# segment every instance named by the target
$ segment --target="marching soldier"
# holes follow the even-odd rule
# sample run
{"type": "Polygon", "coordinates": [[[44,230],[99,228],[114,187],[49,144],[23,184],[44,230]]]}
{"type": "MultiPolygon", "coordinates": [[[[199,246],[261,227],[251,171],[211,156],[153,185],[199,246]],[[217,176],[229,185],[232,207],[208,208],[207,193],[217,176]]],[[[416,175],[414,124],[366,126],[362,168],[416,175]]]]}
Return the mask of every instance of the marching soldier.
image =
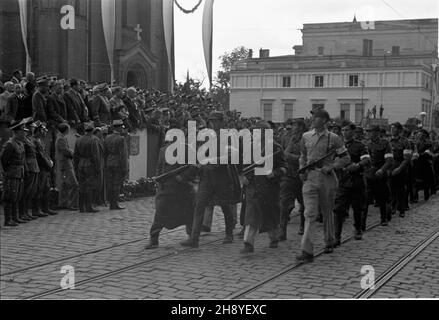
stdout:
{"type": "Polygon", "coordinates": [[[419,154],[419,160],[418,158],[416,177],[418,181],[417,193],[419,189],[424,189],[424,200],[427,201],[429,200],[434,183],[433,159],[432,144],[429,138],[429,133],[424,129],[420,130],[417,145],[417,150],[419,154]]]}
{"type": "Polygon", "coordinates": [[[104,142],[104,154],[107,183],[108,196],[110,204],[110,210],[121,210],[126,209],[118,204],[118,201],[120,192],[120,188],[128,172],[128,153],[125,138],[121,135],[123,130],[123,120],[113,120],[113,133],[107,136],[104,142]]]}
{"type": "Polygon", "coordinates": [[[408,167],[410,163],[412,152],[411,146],[407,138],[402,137],[403,128],[399,121],[391,125],[391,132],[392,136],[390,140],[390,144],[392,149],[394,162],[391,168],[390,180],[391,192],[391,209],[393,215],[398,210],[400,214],[400,217],[404,217],[408,205],[407,201],[408,195],[406,187],[407,183],[406,179],[408,178],[408,167]]]}
{"type": "Polygon", "coordinates": [[[53,162],[50,158],[46,150],[46,147],[43,140],[48,132],[45,125],[40,121],[35,122],[35,126],[34,143],[36,147],[37,153],[37,160],[40,171],[38,175],[37,187],[36,196],[33,202],[33,208],[36,212],[40,206],[42,212],[49,215],[55,215],[58,213],[49,209],[49,202],[50,180],[51,171],[53,167],[53,162]]]}
{"type": "MultiPolygon", "coordinates": [[[[188,166],[186,170],[167,179],[159,183],[155,200],[155,206],[156,210],[153,223],[150,230],[150,242],[145,249],[147,250],[159,248],[159,236],[162,229],[172,230],[180,226],[185,225],[187,234],[191,236],[191,227],[194,215],[194,211],[195,191],[193,186],[197,171],[196,166],[188,166]]],[[[156,175],[159,176],[178,169],[183,166],[178,164],[170,165],[166,162],[165,156],[167,148],[174,142],[168,142],[160,151],[156,175]]],[[[170,129],[179,128],[177,120],[170,120],[170,129]]]]}
{"type": "Polygon", "coordinates": [[[351,164],[339,171],[338,177],[339,179],[339,186],[336,193],[334,213],[335,221],[335,247],[340,246],[343,224],[349,207],[352,206],[354,215],[355,240],[362,240],[361,220],[363,215],[364,205],[366,201],[366,188],[363,174],[364,170],[369,166],[370,160],[366,145],[354,138],[354,133],[356,129],[356,124],[350,123],[341,128],[345,144],[351,159],[351,164]]]}
{"type": "Polygon", "coordinates": [[[22,200],[23,192],[23,181],[25,173],[25,152],[23,143],[24,143],[28,129],[25,127],[25,123],[23,121],[9,128],[13,131],[13,137],[8,140],[3,147],[0,156],[1,165],[3,169],[4,187],[3,201],[4,205],[4,212],[5,218],[4,225],[13,227],[18,225],[18,223],[24,223],[27,221],[21,220],[18,216],[18,208],[19,204],[22,200]]]}
{"type": "Polygon", "coordinates": [[[284,158],[284,154],[281,146],[272,140],[265,142],[265,138],[266,130],[270,130],[271,126],[265,120],[256,124],[255,129],[262,129],[263,133],[260,141],[255,142],[261,144],[261,150],[266,156],[272,156],[265,153],[265,143],[273,143],[273,167],[270,174],[258,176],[254,174],[254,171],[247,177],[242,178],[246,187],[246,199],[245,218],[244,247],[240,253],[245,254],[254,252],[254,244],[257,233],[268,232],[270,240],[269,248],[278,248],[278,229],[280,221],[280,205],[279,201],[280,185],[280,179],[287,171],[287,165],[284,158]]]}
{"type": "Polygon", "coordinates": [[[92,201],[93,193],[96,188],[96,182],[98,181],[100,169],[100,164],[99,147],[98,142],[93,135],[94,124],[91,122],[85,124],[85,135],[77,139],[74,150],[74,165],[79,184],[79,211],[82,212],[95,213],[100,211],[92,208],[92,201]]]}
{"type": "Polygon", "coordinates": [[[300,213],[300,220],[299,235],[303,235],[305,219],[304,214],[304,206],[302,190],[303,184],[298,174],[300,154],[300,142],[306,129],[306,125],[304,119],[294,119],[292,122],[292,134],[290,140],[286,146],[284,154],[287,165],[287,173],[281,177],[280,192],[281,216],[281,234],[279,240],[284,242],[287,238],[287,226],[290,219],[290,212],[294,208],[296,199],[300,205],[299,211],[300,213]]]}
{"type": "Polygon", "coordinates": [[[305,208],[305,228],[301,246],[302,252],[296,259],[301,262],[312,262],[314,257],[314,252],[313,239],[315,224],[315,217],[318,213],[319,205],[323,215],[323,220],[325,244],[325,253],[332,253],[335,242],[334,235],[334,220],[333,213],[335,193],[337,186],[337,179],[333,169],[340,169],[346,166],[350,161],[349,155],[341,139],[335,134],[328,131],[325,126],[330,120],[329,114],[324,109],[312,111],[313,117],[313,125],[314,129],[304,134],[300,142],[301,150],[300,164],[302,168],[308,165],[310,166],[306,173],[301,175],[302,182],[304,180],[303,192],[305,208]]]}
{"type": "MultiPolygon", "coordinates": [[[[393,163],[393,153],[389,142],[387,140],[380,138],[381,130],[379,126],[373,126],[371,129],[371,133],[370,140],[367,146],[371,160],[371,167],[365,172],[367,187],[368,201],[374,199],[379,207],[381,218],[381,225],[386,227],[391,219],[391,214],[387,209],[387,203],[389,196],[389,191],[387,181],[387,172],[393,163]]],[[[366,228],[366,223],[368,210],[367,206],[362,221],[362,231],[364,232],[366,228]]]]}
{"type": "MultiPolygon", "coordinates": [[[[203,166],[202,165],[200,182],[196,199],[195,211],[191,236],[188,240],[181,242],[182,246],[197,248],[199,245],[199,239],[205,211],[206,207],[213,203],[220,206],[223,212],[225,220],[226,235],[223,244],[233,243],[234,218],[234,214],[230,205],[240,202],[241,192],[238,170],[235,165],[208,164],[203,166]]],[[[211,126],[219,136],[220,131],[224,126],[224,115],[219,112],[213,112],[209,118],[211,126]]]]}

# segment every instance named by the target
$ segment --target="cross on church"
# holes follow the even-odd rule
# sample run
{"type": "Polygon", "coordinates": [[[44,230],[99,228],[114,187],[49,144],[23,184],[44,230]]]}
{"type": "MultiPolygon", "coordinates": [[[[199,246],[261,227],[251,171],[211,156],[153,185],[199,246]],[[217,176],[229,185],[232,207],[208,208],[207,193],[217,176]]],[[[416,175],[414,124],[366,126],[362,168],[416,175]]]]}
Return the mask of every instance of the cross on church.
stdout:
{"type": "Polygon", "coordinates": [[[136,28],[134,28],[134,31],[138,32],[137,33],[137,40],[139,41],[143,40],[142,39],[140,35],[140,32],[141,34],[143,30],[141,28],[140,24],[137,24],[136,28]]]}

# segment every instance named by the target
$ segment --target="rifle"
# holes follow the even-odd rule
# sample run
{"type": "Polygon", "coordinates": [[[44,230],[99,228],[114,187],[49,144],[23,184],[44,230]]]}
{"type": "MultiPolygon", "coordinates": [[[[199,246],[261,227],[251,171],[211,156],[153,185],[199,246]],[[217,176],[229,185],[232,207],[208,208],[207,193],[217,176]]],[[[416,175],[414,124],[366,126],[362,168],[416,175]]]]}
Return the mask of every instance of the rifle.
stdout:
{"type": "Polygon", "coordinates": [[[307,170],[315,168],[319,163],[328,158],[337,154],[337,150],[333,150],[329,152],[329,153],[318,159],[313,161],[307,165],[299,169],[298,173],[300,174],[304,174],[307,170]]]}
{"type": "Polygon", "coordinates": [[[148,183],[162,183],[170,178],[179,174],[183,172],[191,166],[192,165],[185,165],[178,168],[165,173],[154,177],[148,177],[147,180],[148,183]]]}
{"type": "Polygon", "coordinates": [[[245,168],[244,169],[242,175],[246,175],[250,173],[256,168],[263,164],[267,159],[275,156],[284,151],[281,149],[272,154],[251,165],[250,165],[245,168]]]}

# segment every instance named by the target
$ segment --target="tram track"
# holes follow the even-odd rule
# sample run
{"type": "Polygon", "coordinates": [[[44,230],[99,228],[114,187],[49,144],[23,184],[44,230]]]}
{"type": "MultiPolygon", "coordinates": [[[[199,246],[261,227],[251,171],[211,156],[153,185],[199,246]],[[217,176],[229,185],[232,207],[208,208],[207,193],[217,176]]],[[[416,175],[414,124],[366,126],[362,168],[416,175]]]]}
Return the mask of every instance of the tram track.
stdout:
{"type": "Polygon", "coordinates": [[[439,228],[432,233],[419,243],[409,252],[396,262],[389,268],[385,272],[381,274],[375,282],[374,286],[363,290],[353,297],[355,299],[369,299],[373,297],[378,291],[388,283],[405,267],[427,248],[432,242],[439,238],[439,228]]]}

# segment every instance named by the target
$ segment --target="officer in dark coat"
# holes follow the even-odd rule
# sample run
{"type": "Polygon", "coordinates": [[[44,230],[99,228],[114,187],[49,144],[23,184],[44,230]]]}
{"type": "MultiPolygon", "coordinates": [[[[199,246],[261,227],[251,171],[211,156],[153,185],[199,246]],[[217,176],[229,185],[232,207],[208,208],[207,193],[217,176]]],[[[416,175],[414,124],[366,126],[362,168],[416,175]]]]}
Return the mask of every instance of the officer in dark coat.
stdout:
{"type": "Polygon", "coordinates": [[[25,152],[23,143],[26,137],[27,130],[23,122],[21,122],[11,127],[14,134],[4,145],[0,154],[0,161],[3,169],[4,189],[3,199],[5,220],[4,223],[5,226],[16,226],[20,223],[26,222],[18,217],[18,207],[20,200],[22,202],[25,159],[25,152]]]}
{"type": "Polygon", "coordinates": [[[99,147],[98,142],[93,135],[94,124],[91,122],[85,124],[85,135],[79,138],[76,142],[74,150],[74,165],[79,185],[79,211],[93,213],[100,211],[92,208],[92,201],[93,193],[96,188],[96,184],[99,178],[100,168],[100,163],[102,160],[99,155],[99,147]]]}
{"type": "Polygon", "coordinates": [[[113,120],[113,133],[106,137],[104,143],[104,153],[107,190],[108,197],[110,204],[110,210],[121,210],[126,209],[118,204],[118,200],[120,192],[120,188],[128,173],[128,153],[125,138],[121,135],[123,130],[123,120],[113,120]]]}
{"type": "MultiPolygon", "coordinates": [[[[233,233],[235,220],[231,205],[241,202],[241,191],[238,168],[234,165],[208,164],[201,167],[200,182],[196,199],[195,213],[192,228],[191,238],[185,241],[181,242],[181,246],[198,247],[202,224],[206,207],[212,204],[221,206],[225,220],[225,228],[226,236],[223,242],[225,244],[233,242],[233,233]]],[[[225,127],[224,116],[221,112],[213,112],[209,118],[210,124],[219,137],[220,130],[225,127]]],[[[218,154],[221,154],[219,146],[218,148],[218,154]]],[[[218,147],[220,144],[220,139],[218,139],[218,147]]]]}
{"type": "Polygon", "coordinates": [[[29,131],[24,143],[26,159],[25,171],[23,200],[19,206],[19,214],[22,220],[31,220],[40,217],[47,217],[47,214],[40,211],[38,207],[33,207],[34,202],[37,198],[38,186],[38,176],[40,172],[37,157],[37,147],[36,147],[33,134],[35,129],[35,125],[31,117],[23,120],[27,124],[29,131]],[[28,208],[32,208],[32,214],[28,214],[28,208]]]}
{"type": "Polygon", "coordinates": [[[431,190],[434,185],[433,155],[432,148],[433,146],[430,139],[427,131],[423,129],[419,132],[416,146],[419,154],[419,158],[417,164],[416,173],[416,193],[420,190],[424,190],[424,199],[425,201],[429,200],[431,194],[431,190]]]}
{"type": "Polygon", "coordinates": [[[38,177],[36,197],[33,202],[32,206],[35,211],[37,211],[39,207],[43,213],[50,215],[56,215],[58,212],[52,211],[49,207],[50,176],[54,164],[47,152],[46,146],[44,142],[44,139],[48,132],[45,124],[38,120],[35,124],[34,143],[36,147],[37,153],[37,159],[40,170],[38,177]]]}
{"type": "Polygon", "coordinates": [[[354,216],[355,240],[361,240],[362,236],[362,232],[361,228],[364,205],[366,201],[366,187],[363,175],[365,169],[370,166],[370,157],[365,144],[358,140],[354,139],[354,133],[356,129],[356,124],[350,123],[341,128],[345,144],[351,159],[351,163],[346,168],[339,170],[337,175],[339,179],[339,186],[336,195],[334,211],[335,233],[335,242],[334,246],[339,246],[341,242],[342,229],[345,218],[350,206],[353,208],[354,216]]]}
{"type": "MultiPolygon", "coordinates": [[[[150,242],[146,249],[154,249],[158,247],[159,243],[159,236],[162,229],[172,230],[185,224],[187,234],[191,236],[191,227],[194,215],[195,194],[194,187],[197,170],[196,166],[185,166],[188,168],[181,173],[170,177],[158,185],[155,201],[155,205],[156,211],[153,223],[150,230],[150,242]]],[[[165,156],[168,146],[173,143],[169,141],[160,151],[157,170],[157,176],[173,171],[183,166],[179,164],[169,165],[166,161],[165,156]]],[[[176,128],[175,121],[171,121],[170,129],[176,128]]]]}
{"type": "MultiPolygon", "coordinates": [[[[280,203],[279,199],[280,187],[280,180],[283,175],[287,173],[287,163],[285,162],[283,148],[273,140],[266,142],[273,144],[273,167],[267,175],[255,175],[254,171],[243,180],[246,185],[246,205],[245,220],[244,249],[240,252],[243,254],[254,252],[254,245],[256,234],[268,232],[270,239],[270,248],[278,248],[278,230],[280,222],[280,203]]],[[[256,124],[255,129],[266,130],[270,130],[271,126],[264,120],[256,124]]],[[[261,144],[262,153],[266,157],[272,156],[265,153],[266,148],[264,134],[268,134],[265,131],[261,138],[262,141],[256,142],[261,144]]]]}
{"type": "Polygon", "coordinates": [[[284,242],[287,238],[287,226],[290,219],[290,213],[292,209],[294,209],[296,199],[300,205],[299,211],[300,213],[300,220],[299,235],[303,235],[304,227],[304,206],[302,190],[303,184],[298,175],[300,154],[300,144],[303,134],[306,130],[306,125],[304,119],[292,119],[292,134],[290,140],[286,146],[284,154],[287,165],[287,174],[283,175],[281,179],[280,190],[281,218],[281,234],[279,240],[284,242]]]}
{"type": "MultiPolygon", "coordinates": [[[[381,130],[379,126],[373,126],[371,129],[371,135],[370,140],[367,146],[371,160],[371,166],[365,173],[367,184],[367,191],[369,204],[373,198],[379,206],[381,218],[381,225],[386,227],[391,219],[391,214],[387,209],[387,204],[390,193],[387,182],[388,178],[387,172],[393,164],[393,153],[389,142],[387,140],[380,138],[381,130]]],[[[366,208],[362,222],[362,231],[364,232],[366,228],[366,224],[368,208],[366,208]]]]}
{"type": "Polygon", "coordinates": [[[408,205],[407,201],[408,197],[408,191],[406,187],[408,176],[408,167],[410,163],[412,152],[411,145],[407,138],[402,136],[403,128],[399,121],[391,125],[391,130],[392,136],[390,140],[390,144],[393,152],[394,158],[393,166],[391,168],[390,176],[391,198],[391,209],[393,215],[398,210],[400,214],[400,217],[404,217],[408,205]]]}

